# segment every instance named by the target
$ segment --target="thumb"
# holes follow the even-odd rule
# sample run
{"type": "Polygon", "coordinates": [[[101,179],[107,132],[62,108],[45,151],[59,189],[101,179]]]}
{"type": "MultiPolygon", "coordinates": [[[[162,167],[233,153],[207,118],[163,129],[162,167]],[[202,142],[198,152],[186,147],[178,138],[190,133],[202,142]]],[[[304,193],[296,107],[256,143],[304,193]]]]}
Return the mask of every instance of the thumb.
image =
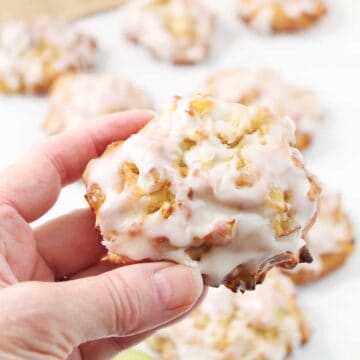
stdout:
{"type": "MultiPolygon", "coordinates": [[[[47,283],[31,282],[19,284],[6,289],[2,294],[0,305],[5,314],[4,319],[8,319],[7,323],[3,324],[7,329],[7,334],[11,334],[29,339],[44,337],[51,339],[63,337],[62,348],[70,349],[83,343],[93,340],[111,336],[126,336],[138,334],[158,327],[178,317],[189,310],[199,298],[203,289],[203,283],[200,273],[196,270],[188,267],[166,263],[150,263],[133,265],[117,269],[100,275],[82,279],[59,283],[47,283]],[[17,324],[21,324],[21,330],[15,329],[17,324]]],[[[37,339],[41,342],[48,339],[37,339]]]]}

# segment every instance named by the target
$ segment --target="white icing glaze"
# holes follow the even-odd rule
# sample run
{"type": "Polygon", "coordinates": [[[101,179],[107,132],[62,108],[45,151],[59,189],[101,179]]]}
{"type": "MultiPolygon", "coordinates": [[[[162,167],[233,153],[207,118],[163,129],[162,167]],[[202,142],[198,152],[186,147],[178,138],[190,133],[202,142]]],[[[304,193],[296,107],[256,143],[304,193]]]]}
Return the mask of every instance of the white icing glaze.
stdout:
{"type": "Polygon", "coordinates": [[[321,255],[336,253],[341,251],[341,243],[351,241],[353,236],[351,223],[347,214],[342,210],[340,195],[338,194],[327,191],[323,191],[321,197],[321,204],[319,213],[316,222],[309,232],[306,237],[306,241],[311,254],[314,260],[311,264],[301,264],[293,271],[295,272],[299,270],[321,271],[322,269],[321,255]]]}
{"type": "Polygon", "coordinates": [[[242,102],[248,105],[266,106],[273,112],[281,116],[290,116],[295,122],[297,131],[313,136],[317,130],[324,117],[324,111],[319,101],[316,96],[311,90],[298,88],[287,83],[279,74],[267,69],[254,70],[243,68],[235,68],[221,71],[217,73],[208,80],[204,87],[203,92],[226,101],[235,102],[242,102]]]}
{"type": "Polygon", "coordinates": [[[319,4],[322,4],[322,0],[239,0],[239,12],[240,16],[246,19],[250,19],[250,25],[257,30],[264,33],[271,33],[273,25],[276,9],[279,8],[285,13],[287,17],[295,19],[295,20],[305,14],[309,14],[316,15],[319,8],[319,4]]]}
{"type": "Polygon", "coordinates": [[[155,260],[166,259],[197,267],[208,276],[212,284],[219,285],[227,274],[238,265],[255,262],[256,266],[271,257],[287,251],[296,254],[303,245],[302,232],[316,212],[316,201],[309,198],[310,184],[305,170],[294,163],[294,156],[300,164],[302,157],[298,150],[288,144],[294,140],[294,123],[288,118],[275,118],[261,108],[248,108],[241,105],[228,103],[208,97],[198,96],[187,99],[176,99],[174,104],[160,116],[155,119],[141,132],[132,136],[125,142],[113,148],[102,157],[90,163],[84,176],[89,193],[95,183],[102,191],[106,199],[97,212],[97,222],[104,238],[104,244],[110,252],[136,260],[150,259],[155,260]],[[175,200],[164,200],[154,211],[148,212],[151,195],[156,193],[166,182],[170,184],[169,188],[175,200]],[[286,234],[275,234],[273,222],[281,211],[284,216],[287,211],[291,212],[291,231],[286,234]],[[269,197],[273,188],[290,193],[291,199],[283,210],[275,209],[269,197]],[[205,244],[212,246],[218,240],[217,246],[202,254],[201,261],[193,261],[186,252],[188,248],[205,244]],[[129,163],[136,164],[138,175],[133,186],[125,183],[127,178],[121,170],[129,163]],[[265,116],[267,130],[263,133],[259,130],[246,135],[254,122],[265,116]],[[187,138],[195,138],[198,133],[203,133],[199,141],[187,151],[183,151],[180,144],[187,138]],[[240,143],[232,147],[226,146],[219,138],[220,133],[230,141],[244,137],[240,143]],[[180,175],[178,164],[181,157],[189,170],[186,177],[180,175]],[[235,184],[243,178],[253,180],[251,185],[235,184]],[[171,207],[173,212],[165,219],[162,211],[171,207]],[[238,169],[240,157],[246,165],[238,169]],[[168,239],[161,246],[157,238],[168,239]],[[205,237],[221,233],[213,240],[205,237]],[[152,175],[155,170],[158,175],[156,182],[152,175]],[[229,229],[227,225],[232,222],[234,227],[229,229]]]}
{"type": "Polygon", "coordinates": [[[46,17],[42,17],[32,22],[16,22],[5,25],[0,31],[0,81],[4,83],[11,91],[19,91],[22,85],[26,90],[44,84],[47,80],[48,73],[57,74],[65,72],[69,70],[84,70],[94,66],[95,55],[94,40],[90,37],[75,31],[66,21],[46,17]]]}
{"type": "Polygon", "coordinates": [[[196,309],[194,313],[177,324],[161,330],[150,341],[150,345],[156,343],[157,339],[168,339],[174,343],[176,357],[167,360],[183,359],[190,360],[214,360],[235,359],[250,360],[264,358],[268,360],[281,360],[286,358],[289,346],[294,350],[299,347],[304,339],[303,327],[306,326],[303,318],[297,307],[294,286],[285,276],[278,273],[278,271],[271,270],[264,282],[253,292],[248,292],[244,294],[235,294],[222,287],[218,289],[210,289],[204,302],[196,309]]]}
{"type": "Polygon", "coordinates": [[[61,77],[55,84],[50,95],[50,111],[45,126],[46,130],[50,133],[54,133],[85,125],[98,116],[109,113],[137,108],[151,108],[151,103],[146,93],[121,76],[108,74],[82,73],[72,74],[61,77]]]}
{"type": "Polygon", "coordinates": [[[162,60],[183,63],[194,63],[202,61],[207,55],[214,26],[213,15],[203,6],[199,0],[135,0],[131,2],[126,18],[125,32],[128,36],[147,48],[159,58],[162,60]]]}

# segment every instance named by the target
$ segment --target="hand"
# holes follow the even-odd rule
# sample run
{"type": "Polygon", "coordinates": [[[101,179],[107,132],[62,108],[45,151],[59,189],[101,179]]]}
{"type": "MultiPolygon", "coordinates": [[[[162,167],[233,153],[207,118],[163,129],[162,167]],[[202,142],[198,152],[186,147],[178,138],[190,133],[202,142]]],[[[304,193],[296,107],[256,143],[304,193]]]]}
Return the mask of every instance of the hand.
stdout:
{"type": "Polygon", "coordinates": [[[23,158],[0,174],[0,359],[79,359],[102,360],[109,359],[121,350],[142,340],[158,328],[178,318],[189,311],[199,299],[203,289],[201,276],[197,271],[183,266],[166,263],[149,263],[116,268],[101,260],[106,252],[100,242],[99,234],[94,230],[94,217],[89,209],[78,210],[33,229],[30,223],[40,217],[52,207],[58,197],[62,187],[79,179],[89,160],[100,155],[108,144],[116,140],[123,139],[139,129],[151,118],[151,113],[136,111],[113,115],[96,122],[90,127],[54,137],[32,150],[23,158]],[[55,282],[65,277],[67,281],[55,282]]]}

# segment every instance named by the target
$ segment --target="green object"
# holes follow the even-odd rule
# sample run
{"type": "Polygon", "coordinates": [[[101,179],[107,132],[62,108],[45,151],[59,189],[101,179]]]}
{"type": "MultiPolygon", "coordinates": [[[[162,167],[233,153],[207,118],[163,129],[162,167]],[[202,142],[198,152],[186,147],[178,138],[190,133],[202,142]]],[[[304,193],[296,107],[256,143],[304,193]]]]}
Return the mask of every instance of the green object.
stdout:
{"type": "Polygon", "coordinates": [[[120,354],[113,359],[115,360],[154,360],[154,359],[145,353],[141,351],[133,349],[132,349],[125,351],[120,354]]]}

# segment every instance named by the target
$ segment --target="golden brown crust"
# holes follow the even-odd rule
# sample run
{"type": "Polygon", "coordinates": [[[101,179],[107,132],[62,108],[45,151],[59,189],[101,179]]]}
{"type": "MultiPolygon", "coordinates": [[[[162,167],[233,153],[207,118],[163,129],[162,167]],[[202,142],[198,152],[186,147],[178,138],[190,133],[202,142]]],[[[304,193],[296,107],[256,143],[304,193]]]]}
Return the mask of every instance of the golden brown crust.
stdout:
{"type": "Polygon", "coordinates": [[[312,141],[312,137],[310,134],[301,132],[302,131],[297,130],[296,133],[296,141],[295,145],[299,150],[303,150],[307,148],[311,145],[312,141]]]}
{"type": "Polygon", "coordinates": [[[95,184],[91,184],[89,188],[85,197],[91,208],[94,212],[97,215],[98,211],[105,200],[105,196],[99,186],[95,184]]]}
{"type": "Polygon", "coordinates": [[[317,10],[313,13],[309,13],[303,12],[300,17],[294,18],[289,16],[282,10],[280,6],[277,7],[274,18],[273,22],[272,27],[273,32],[277,33],[282,32],[294,32],[305,29],[309,27],[318,21],[327,13],[327,9],[324,3],[319,2],[317,5],[317,10]]]}
{"type": "Polygon", "coordinates": [[[321,266],[321,272],[315,272],[310,270],[302,269],[298,271],[288,274],[293,281],[298,284],[305,284],[314,281],[323,277],[333,271],[334,271],[343,265],[347,259],[352,253],[354,249],[354,240],[348,240],[340,243],[340,248],[338,252],[334,253],[325,254],[320,256],[321,266]]]}
{"type": "MultiPolygon", "coordinates": [[[[21,93],[25,93],[37,95],[42,95],[47,92],[51,85],[53,80],[51,79],[54,77],[51,77],[43,80],[45,81],[41,84],[37,84],[30,86],[26,86],[22,84],[18,87],[15,89],[10,88],[6,83],[1,81],[1,78],[0,81],[0,93],[13,94],[21,93]]],[[[55,76],[54,79],[55,81],[55,76]]]]}
{"type": "Polygon", "coordinates": [[[129,265],[137,263],[137,262],[125,256],[120,256],[109,252],[107,256],[109,262],[115,265],[119,265],[121,266],[125,265],[129,265]]]}
{"type": "Polygon", "coordinates": [[[233,271],[226,276],[222,284],[234,292],[240,291],[243,292],[246,290],[254,290],[257,284],[261,284],[264,280],[267,273],[269,271],[275,266],[285,269],[293,269],[299,262],[303,260],[300,255],[304,252],[301,248],[298,258],[294,254],[290,252],[283,253],[266,260],[258,269],[252,270],[251,268],[251,264],[240,265],[236,267],[233,271]]]}
{"type": "MultiPolygon", "coordinates": [[[[320,20],[327,12],[327,8],[325,4],[318,1],[316,9],[313,13],[302,12],[299,16],[295,17],[289,16],[283,9],[281,5],[277,5],[274,9],[274,15],[271,24],[271,29],[273,33],[280,33],[285,32],[290,33],[299,31],[308,28],[320,20]]],[[[248,16],[244,16],[240,15],[240,17],[244,22],[250,26],[254,18],[258,15],[257,11],[248,16]]]]}

